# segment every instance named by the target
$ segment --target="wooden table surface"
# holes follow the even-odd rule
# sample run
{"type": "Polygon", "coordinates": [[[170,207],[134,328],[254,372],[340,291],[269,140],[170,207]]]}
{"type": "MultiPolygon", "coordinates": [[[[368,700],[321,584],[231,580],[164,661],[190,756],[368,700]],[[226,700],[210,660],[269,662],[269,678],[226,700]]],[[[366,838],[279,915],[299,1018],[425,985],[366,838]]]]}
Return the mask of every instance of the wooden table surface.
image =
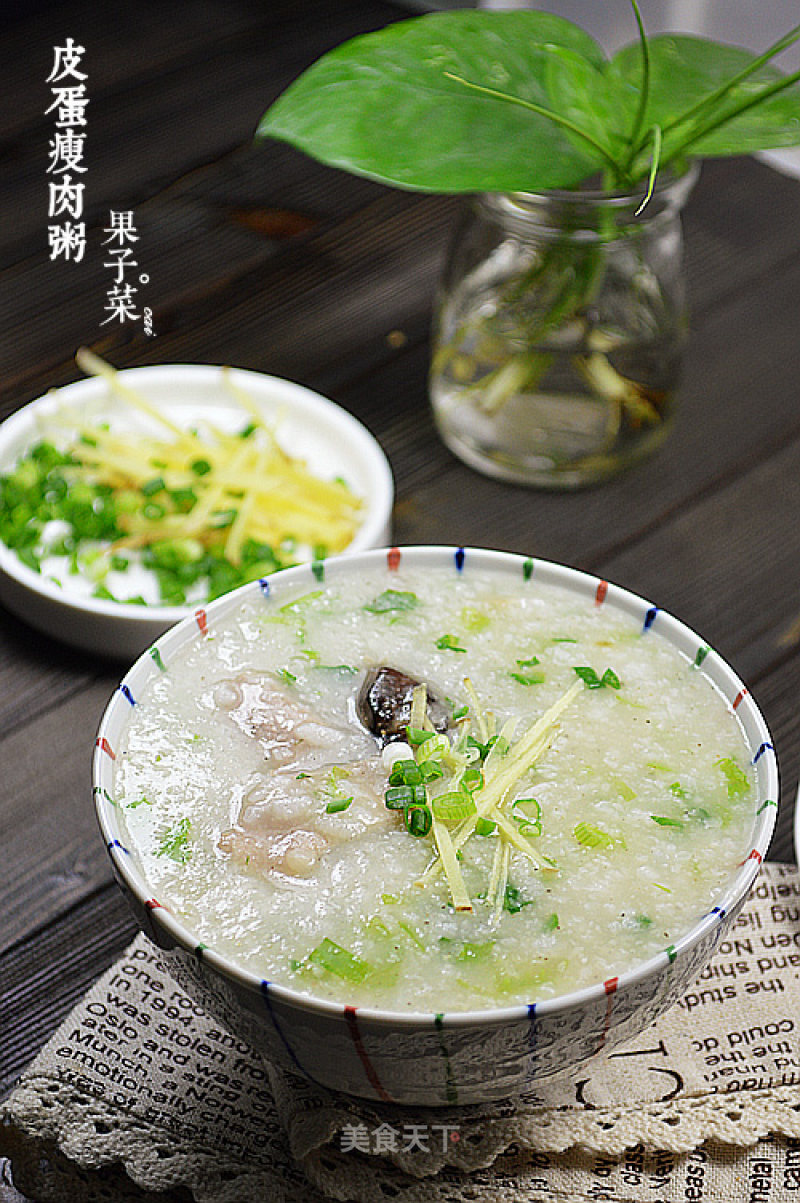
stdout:
{"type": "MultiPolygon", "coordinates": [[[[136,5],[74,1],[32,15],[2,30],[0,69],[5,104],[0,109],[0,419],[49,388],[78,378],[73,351],[86,342],[119,366],[167,362],[227,363],[286,376],[320,390],[350,410],[380,439],[396,479],[395,542],[485,545],[559,560],[616,581],[676,613],[728,658],[761,703],[779,753],[784,795],[771,857],[793,860],[791,826],[800,747],[800,183],[748,158],[707,163],[685,213],[691,324],[681,409],[673,432],[657,456],[609,484],[566,496],[533,491],[484,479],[453,458],[436,438],[426,396],[429,315],[435,284],[459,200],[405,193],[331,171],[278,143],[254,145],[253,131],[264,108],[306,64],[345,38],[408,14],[380,0],[237,0],[142,0],[136,5]],[[85,46],[88,105],[85,187],[86,254],[82,262],[50,261],[47,246],[49,84],[54,48],[69,36],[85,46]],[[139,300],[153,309],[155,337],[145,337],[141,321],[101,325],[110,283],[101,244],[110,209],[135,212],[139,269],[151,277],[139,300]]],[[[0,611],[0,1097],[86,988],[135,934],[134,923],[112,876],[91,806],[90,757],[96,723],[125,666],[71,651],[0,611]]]]}

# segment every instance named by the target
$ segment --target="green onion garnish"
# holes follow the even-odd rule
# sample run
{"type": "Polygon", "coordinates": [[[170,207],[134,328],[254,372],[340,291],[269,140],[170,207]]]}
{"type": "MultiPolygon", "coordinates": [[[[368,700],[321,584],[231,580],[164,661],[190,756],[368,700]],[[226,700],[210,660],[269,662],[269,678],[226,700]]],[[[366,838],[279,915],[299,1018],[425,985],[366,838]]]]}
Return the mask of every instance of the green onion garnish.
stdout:
{"type": "Polygon", "coordinates": [[[540,835],[542,830],[541,819],[541,807],[537,800],[532,797],[515,798],[511,808],[512,817],[519,825],[520,833],[526,835],[540,835]]]}
{"type": "Polygon", "coordinates": [[[418,768],[423,781],[427,783],[442,778],[444,774],[444,770],[440,762],[436,760],[430,759],[420,762],[418,768]]]}
{"type": "Polygon", "coordinates": [[[372,602],[365,605],[364,609],[370,612],[378,614],[387,613],[400,613],[414,609],[418,604],[418,598],[413,592],[388,589],[377,596],[372,602]]]}
{"type": "Polygon", "coordinates": [[[428,834],[432,825],[432,815],[428,806],[424,804],[413,804],[405,807],[404,820],[406,828],[411,835],[420,838],[428,834]]]}
{"type": "Polygon", "coordinates": [[[483,961],[490,956],[495,943],[493,939],[481,943],[467,942],[463,944],[455,959],[462,962],[466,962],[483,961]]]}
{"type": "Polygon", "coordinates": [[[685,827],[685,823],[683,821],[665,816],[660,816],[651,814],[650,816],[651,820],[661,826],[667,826],[681,829],[685,827]]]}
{"type": "Polygon", "coordinates": [[[185,817],[171,827],[162,835],[157,852],[159,856],[164,855],[179,863],[185,863],[190,859],[191,851],[189,844],[191,825],[189,818],[185,817]]]}
{"type": "Polygon", "coordinates": [[[446,634],[435,640],[435,646],[441,650],[450,650],[454,652],[466,654],[467,649],[460,645],[458,637],[452,634],[446,634]]]}
{"type": "Polygon", "coordinates": [[[463,771],[460,783],[461,787],[469,792],[473,792],[482,788],[484,783],[484,776],[480,769],[473,767],[469,767],[463,771]]]}
{"type": "Polygon", "coordinates": [[[525,906],[532,904],[534,900],[524,898],[520,889],[507,881],[505,888],[503,900],[503,909],[512,914],[517,913],[525,906]]]}
{"type": "Polygon", "coordinates": [[[467,630],[474,633],[478,633],[486,629],[490,623],[490,618],[483,612],[473,608],[465,607],[461,612],[460,617],[460,621],[467,630]]]}
{"type": "Polygon", "coordinates": [[[432,799],[431,804],[434,815],[449,825],[461,822],[476,812],[476,805],[472,798],[466,793],[462,791],[453,791],[443,793],[432,799]]]}
{"type": "Polygon", "coordinates": [[[616,689],[621,688],[621,683],[619,678],[615,672],[607,667],[601,678],[594,669],[588,666],[574,666],[573,669],[577,676],[581,678],[589,689],[599,689],[607,686],[616,689]]]}
{"type": "Polygon", "coordinates": [[[335,814],[347,810],[354,800],[354,796],[334,799],[327,803],[325,810],[327,814],[335,814]]]}
{"type": "Polygon", "coordinates": [[[360,983],[370,970],[369,963],[326,937],[309,955],[307,959],[311,963],[351,983],[360,983]]]}
{"type": "Polygon", "coordinates": [[[532,672],[526,673],[511,671],[508,675],[515,681],[524,686],[530,686],[544,683],[545,679],[545,674],[541,672],[532,672]]]}
{"type": "Polygon", "coordinates": [[[407,742],[413,746],[418,746],[434,738],[435,732],[416,727],[409,726],[406,731],[407,742]]]}
{"type": "Polygon", "coordinates": [[[385,791],[384,798],[386,808],[392,810],[401,810],[414,801],[414,790],[412,786],[406,785],[391,786],[385,791]]]}
{"type": "Polygon", "coordinates": [[[493,834],[497,828],[497,822],[490,820],[483,817],[479,817],[476,822],[475,829],[476,834],[480,836],[487,837],[493,834]]]}
{"type": "Polygon", "coordinates": [[[519,658],[515,660],[519,668],[530,667],[539,664],[539,658],[534,655],[527,658],[519,658]]]}
{"type": "Polygon", "coordinates": [[[208,474],[212,469],[210,462],[206,459],[197,459],[190,464],[190,468],[193,473],[198,476],[203,476],[208,474]]]}
{"type": "Polygon", "coordinates": [[[418,785],[423,779],[421,769],[414,760],[408,759],[404,759],[395,762],[391,770],[389,778],[390,785],[418,785]]]}
{"type": "Polygon", "coordinates": [[[616,841],[610,835],[593,824],[584,821],[577,824],[573,830],[573,834],[578,842],[584,846],[596,848],[611,848],[616,841]]]}
{"type": "Polygon", "coordinates": [[[735,798],[746,796],[750,789],[750,784],[746,774],[734,760],[728,757],[718,759],[715,763],[722,771],[727,781],[728,797],[735,798]]]}

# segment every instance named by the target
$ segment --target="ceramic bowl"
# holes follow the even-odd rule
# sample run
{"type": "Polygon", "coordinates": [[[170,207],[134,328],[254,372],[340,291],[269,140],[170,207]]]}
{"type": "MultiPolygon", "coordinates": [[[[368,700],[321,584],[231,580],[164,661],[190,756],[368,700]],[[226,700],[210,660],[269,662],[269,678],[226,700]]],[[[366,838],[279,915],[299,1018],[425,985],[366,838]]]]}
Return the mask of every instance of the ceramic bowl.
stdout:
{"type": "MultiPolygon", "coordinates": [[[[244,589],[228,595],[170,631],[134,665],[111,700],[99,730],[94,759],[94,789],[98,818],[115,873],[145,930],[162,951],[172,974],[203,1006],[269,1058],[327,1087],[385,1102],[431,1106],[476,1103],[512,1098],[549,1076],[581,1063],[603,1049],[638,1034],[688,989],[731,926],[750,889],[769,843],[775,820],[778,785],[776,760],[767,727],[752,697],[728,665],[686,626],[639,596],[570,568],[505,553],[429,547],[375,551],[326,561],[326,582],[384,564],[388,588],[398,563],[443,567],[455,574],[481,569],[501,577],[553,582],[569,589],[589,607],[604,606],[636,617],[645,637],[654,629],[685,656],[688,670],[703,672],[738,715],[753,755],[757,792],[750,841],[742,861],[708,912],[666,950],[627,972],[555,999],[482,1011],[439,1015],[394,1013],[312,999],[247,973],[207,946],[158,900],[128,849],[122,812],[114,803],[114,754],[137,699],[187,644],[212,632],[216,623],[239,605],[244,589]]],[[[267,583],[244,587],[274,596],[285,588],[322,587],[307,566],[278,573],[267,583]]]]}
{"type": "MultiPolygon", "coordinates": [[[[357,551],[385,545],[389,540],[394,489],[391,470],[382,449],[365,427],[341,407],[307,388],[287,380],[237,368],[230,372],[232,383],[249,395],[269,422],[276,422],[278,440],[286,452],[307,462],[309,468],[327,480],[340,475],[364,501],[363,519],[347,550],[357,551]]],[[[0,541],[0,602],[30,625],[83,650],[131,661],[170,626],[192,613],[192,607],[156,605],[140,606],[93,598],[85,581],[65,576],[60,586],[26,566],[0,541]]],[[[178,425],[191,426],[201,418],[229,431],[242,428],[242,408],[222,382],[222,367],[207,365],[164,365],[129,369],[119,373],[120,384],[135,389],[178,425]]],[[[89,378],[54,391],[20,409],[0,426],[0,474],[9,470],[31,445],[43,437],[48,417],[66,409],[90,425],[106,420],[113,406],[108,384],[100,378],[89,378]]],[[[145,417],[129,411],[117,420],[134,432],[152,432],[154,428],[145,417]]]]}

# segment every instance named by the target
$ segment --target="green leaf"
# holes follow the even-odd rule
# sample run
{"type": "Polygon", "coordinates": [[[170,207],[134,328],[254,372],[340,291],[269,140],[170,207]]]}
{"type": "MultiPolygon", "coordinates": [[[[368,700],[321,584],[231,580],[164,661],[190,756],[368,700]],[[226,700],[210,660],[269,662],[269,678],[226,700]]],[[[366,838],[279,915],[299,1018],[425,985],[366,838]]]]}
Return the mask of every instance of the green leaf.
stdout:
{"type": "Polygon", "coordinates": [[[372,602],[365,605],[364,609],[370,612],[378,614],[387,613],[400,613],[414,609],[418,603],[418,597],[412,592],[387,589],[377,596],[372,602]]]}
{"type": "MultiPolygon", "coordinates": [[[[625,158],[627,133],[626,118],[634,98],[630,84],[615,72],[610,72],[606,63],[594,64],[583,55],[569,48],[555,46],[548,57],[545,76],[551,107],[589,134],[613,156],[620,160],[625,158]]],[[[564,135],[579,149],[583,149],[583,141],[568,129],[564,135]]]]}
{"type": "Polygon", "coordinates": [[[573,187],[604,164],[603,155],[587,143],[579,144],[557,122],[523,105],[553,108],[546,77],[549,62],[558,48],[565,48],[600,69],[606,60],[598,44],[577,25],[543,12],[479,12],[465,9],[413,18],[346,42],[312,65],[272,106],[260,123],[258,134],[283,139],[330,165],[410,189],[438,192],[506,191],[573,187]]]}
{"type": "Polygon", "coordinates": [[[191,826],[190,820],[185,817],[167,829],[161,836],[156,855],[164,855],[181,864],[185,863],[191,858],[191,849],[189,845],[191,826]]]}
{"type": "MultiPolygon", "coordinates": [[[[764,88],[786,78],[779,70],[765,65],[737,84],[709,110],[698,110],[688,124],[676,125],[677,119],[732,81],[759,58],[745,49],[686,35],[667,34],[649,39],[651,70],[650,95],[645,115],[646,128],[658,124],[664,132],[663,162],[674,155],[691,129],[700,128],[758,95],[764,88]]],[[[800,144],[800,83],[796,83],[694,141],[688,146],[692,155],[714,156],[745,153],[771,147],[800,144]]],[[[612,61],[612,70],[633,87],[638,86],[641,70],[640,48],[637,44],[620,50],[612,61]]]]}

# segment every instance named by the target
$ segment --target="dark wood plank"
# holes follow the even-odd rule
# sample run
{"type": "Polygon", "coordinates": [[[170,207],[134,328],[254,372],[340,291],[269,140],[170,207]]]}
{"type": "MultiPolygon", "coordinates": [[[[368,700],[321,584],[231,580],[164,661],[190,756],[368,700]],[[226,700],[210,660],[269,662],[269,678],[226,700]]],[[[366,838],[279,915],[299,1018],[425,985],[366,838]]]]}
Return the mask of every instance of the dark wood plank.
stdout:
{"type": "MultiPolygon", "coordinates": [[[[4,30],[0,45],[0,72],[6,95],[15,97],[15,103],[0,110],[0,138],[4,141],[42,123],[43,111],[50,103],[48,79],[53,62],[53,46],[64,45],[69,36],[85,47],[82,70],[87,74],[87,92],[93,99],[129,85],[131,80],[152,75],[182,60],[195,60],[202,52],[265,21],[265,7],[246,4],[226,4],[219,0],[172,0],[168,8],[156,0],[142,0],[134,6],[113,0],[100,6],[88,0],[66,6],[47,5],[45,12],[38,12],[4,30]]],[[[273,13],[286,5],[274,0],[273,13]]]]}
{"type": "MultiPolygon", "coordinates": [[[[131,345],[127,358],[133,362],[185,358],[210,362],[214,351],[225,346],[223,333],[236,327],[228,314],[234,303],[250,297],[265,326],[264,314],[277,306],[263,290],[274,258],[276,283],[321,270],[327,260],[332,228],[385,192],[376,185],[316,166],[312,173],[300,169],[299,156],[288,148],[274,147],[269,159],[270,180],[264,180],[267,162],[263,151],[239,150],[182,185],[176,185],[134,211],[139,239],[136,249],[139,271],[147,271],[151,282],[140,287],[137,309],[148,303],[154,310],[155,339],[147,340],[138,324],[107,323],[106,294],[113,280],[101,248],[102,230],[94,231],[94,249],[81,264],[52,263],[38,255],[4,274],[5,285],[0,301],[0,320],[8,336],[0,355],[7,390],[3,410],[37,394],[35,389],[76,377],[77,369],[60,370],[65,350],[92,340],[109,354],[118,346],[131,345]],[[191,351],[173,343],[175,334],[197,323],[196,342],[191,351]],[[216,345],[206,352],[211,334],[218,329],[216,345]]],[[[217,356],[227,363],[233,360],[230,351],[217,356]]]]}
{"type": "Polygon", "coordinates": [[[0,951],[7,949],[33,931],[39,930],[58,914],[110,880],[111,871],[95,819],[91,789],[91,755],[97,724],[116,683],[116,678],[96,681],[0,740],[0,755],[3,761],[2,804],[0,811],[0,844],[3,848],[4,866],[2,883],[3,921],[0,931],[0,951]]]}
{"type": "Polygon", "coordinates": [[[0,1097],[7,1093],[22,1070],[99,974],[107,968],[134,937],[138,929],[123,895],[115,884],[107,884],[102,888],[88,893],[74,904],[54,914],[51,921],[0,955],[0,980],[3,984],[3,995],[0,999],[0,1029],[3,1033],[0,1097]]]}
{"type": "MultiPolygon", "coordinates": [[[[282,4],[268,19],[251,26],[244,34],[205,46],[201,53],[100,95],[93,95],[87,82],[91,103],[87,111],[84,208],[87,227],[102,228],[110,207],[118,207],[123,196],[126,208],[135,208],[161,187],[253,140],[258,121],[269,104],[305,66],[338,42],[397,16],[390,7],[346,0],[332,9],[318,0],[308,8],[282,4]]],[[[34,127],[24,132],[6,151],[5,187],[0,195],[0,266],[16,263],[46,246],[48,145],[53,133],[53,117],[45,117],[34,127]]],[[[132,62],[143,40],[146,60],[148,32],[143,26],[138,39],[129,48],[132,62]]]]}

